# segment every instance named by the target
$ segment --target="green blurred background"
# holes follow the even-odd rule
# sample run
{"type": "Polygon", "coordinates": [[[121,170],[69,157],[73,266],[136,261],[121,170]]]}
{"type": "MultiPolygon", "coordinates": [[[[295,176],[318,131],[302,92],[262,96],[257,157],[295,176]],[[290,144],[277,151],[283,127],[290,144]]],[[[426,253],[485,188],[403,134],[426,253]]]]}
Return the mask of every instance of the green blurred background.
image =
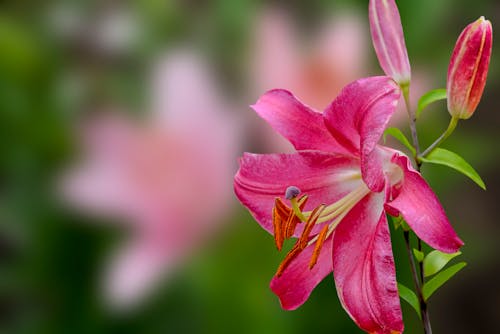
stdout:
{"type": "MultiPolygon", "coordinates": [[[[115,225],[104,224],[99,217],[78,213],[62,204],[54,189],[58,177],[76,157],[80,147],[74,129],[77,122],[95,112],[95,105],[111,103],[127,106],[131,114],[147,113],[147,74],[156,56],[184,44],[196,50],[212,67],[226,96],[230,96],[234,114],[243,115],[253,113],[248,107],[263,92],[254,92],[250,79],[253,30],[261,12],[270,5],[286,10],[305,39],[312,37],[319,23],[348,11],[363,21],[368,64],[361,70],[364,76],[381,73],[371,46],[367,17],[367,1],[327,0],[296,1],[204,0],[166,1],[155,0],[121,1],[24,1],[2,1],[0,15],[0,333],[360,333],[340,306],[331,277],[324,280],[302,307],[294,312],[284,312],[267,285],[284,255],[275,251],[272,239],[234,199],[227,211],[223,227],[195,252],[136,309],[126,312],[116,312],[105,307],[99,295],[99,278],[107,255],[125,239],[127,231],[115,225]],[[116,45],[96,41],[95,24],[117,12],[125,12],[128,20],[116,45]]],[[[494,42],[490,71],[483,99],[473,118],[460,124],[455,134],[443,145],[465,157],[482,174],[488,189],[486,193],[459,174],[444,168],[425,166],[424,173],[440,198],[457,232],[465,242],[462,258],[470,264],[431,299],[429,307],[435,333],[495,333],[500,315],[500,264],[498,210],[500,118],[495,97],[500,95],[498,53],[494,42]]],[[[500,13],[500,2],[491,0],[398,1],[412,67],[424,73],[426,89],[444,87],[449,56],[458,35],[465,25],[483,15],[491,20],[495,32],[500,13]]],[[[424,114],[419,130],[423,143],[428,145],[446,127],[448,118],[444,103],[439,103],[424,114]]],[[[412,286],[400,231],[394,231],[393,238],[399,280],[412,286]]],[[[240,151],[264,151],[257,135],[250,132],[240,141],[240,151]]],[[[407,333],[421,333],[416,315],[402,301],[407,333]]]]}

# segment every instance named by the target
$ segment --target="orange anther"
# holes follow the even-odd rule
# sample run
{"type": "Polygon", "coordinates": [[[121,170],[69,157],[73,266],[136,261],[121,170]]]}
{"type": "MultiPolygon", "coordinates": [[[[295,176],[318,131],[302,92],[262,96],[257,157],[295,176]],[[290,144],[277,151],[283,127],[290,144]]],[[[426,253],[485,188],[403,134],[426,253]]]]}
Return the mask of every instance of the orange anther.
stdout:
{"type": "Polygon", "coordinates": [[[282,235],[283,235],[282,231],[283,227],[283,221],[278,213],[277,212],[278,210],[275,206],[272,211],[273,225],[274,229],[274,233],[275,243],[278,250],[281,251],[284,239],[283,239],[282,235]]]}
{"type": "Polygon", "coordinates": [[[276,212],[281,218],[281,219],[286,221],[287,218],[292,210],[292,209],[286,206],[281,199],[282,198],[277,197],[275,200],[275,204],[274,208],[278,209],[277,210],[276,212]]]}
{"type": "Polygon", "coordinates": [[[320,232],[318,236],[312,256],[309,264],[309,268],[311,271],[315,265],[316,264],[321,250],[327,235],[329,225],[325,225],[320,232]]]}
{"type": "Polygon", "coordinates": [[[311,213],[307,221],[303,231],[298,241],[298,242],[303,250],[306,247],[309,240],[309,236],[316,222],[320,216],[325,207],[324,203],[314,209],[311,213]]]}
{"type": "Polygon", "coordinates": [[[276,275],[278,277],[280,277],[285,270],[289,265],[294,258],[299,255],[302,250],[302,249],[297,246],[299,244],[296,244],[287,254],[283,261],[281,263],[277,270],[276,275]]]}

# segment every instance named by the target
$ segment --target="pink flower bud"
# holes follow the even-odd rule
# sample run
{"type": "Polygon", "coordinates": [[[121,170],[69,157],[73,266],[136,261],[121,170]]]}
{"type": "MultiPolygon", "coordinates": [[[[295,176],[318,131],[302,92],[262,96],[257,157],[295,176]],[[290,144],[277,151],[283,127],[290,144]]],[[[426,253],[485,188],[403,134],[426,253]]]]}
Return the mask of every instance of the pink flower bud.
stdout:
{"type": "Polygon", "coordinates": [[[398,9],[394,0],[370,0],[369,5],[369,12],[370,28],[374,47],[380,64],[386,75],[391,77],[400,85],[408,84],[411,76],[411,71],[399,13],[398,9]]]}
{"type": "Polygon", "coordinates": [[[490,59],[492,47],[492,29],[491,22],[482,17],[466,27],[459,37],[454,48],[449,66],[447,79],[448,105],[448,109],[451,115],[463,119],[467,119],[472,116],[480,100],[485,85],[490,59]]]}

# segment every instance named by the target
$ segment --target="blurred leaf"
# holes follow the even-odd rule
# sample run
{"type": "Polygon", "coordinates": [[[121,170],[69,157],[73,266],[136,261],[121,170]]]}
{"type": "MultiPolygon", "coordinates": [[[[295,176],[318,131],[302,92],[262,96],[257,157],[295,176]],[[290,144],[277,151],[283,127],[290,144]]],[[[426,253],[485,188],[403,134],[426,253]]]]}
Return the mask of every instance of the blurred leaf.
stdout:
{"type": "Polygon", "coordinates": [[[444,253],[437,250],[434,250],[427,255],[424,260],[424,277],[428,277],[435,274],[441,270],[447,263],[457,256],[461,254],[460,251],[455,253],[449,254],[444,253]]]}
{"type": "Polygon", "coordinates": [[[413,251],[414,255],[418,262],[423,262],[424,260],[425,254],[421,251],[418,250],[414,248],[413,251]]]}
{"type": "Polygon", "coordinates": [[[424,162],[436,164],[443,165],[447,166],[456,170],[467,176],[483,189],[486,190],[485,184],[479,175],[470,164],[457,154],[448,150],[440,148],[436,148],[430,153],[425,157],[419,158],[424,162]]]}
{"type": "Polygon", "coordinates": [[[439,273],[433,278],[426,283],[424,285],[422,289],[423,297],[427,301],[434,292],[455,275],[459,271],[466,266],[466,262],[461,262],[454,265],[444,270],[439,273]]]}
{"type": "Polygon", "coordinates": [[[43,61],[43,54],[40,42],[33,32],[20,22],[6,16],[0,16],[0,67],[3,77],[8,76],[17,80],[32,79],[42,69],[43,61]]]}
{"type": "Polygon", "coordinates": [[[387,128],[384,132],[384,142],[386,139],[386,135],[390,135],[396,139],[405,146],[415,155],[416,151],[415,149],[410,143],[406,137],[401,131],[400,129],[393,127],[389,127],[391,128],[387,128]]]}
{"type": "Polygon", "coordinates": [[[421,112],[430,104],[437,101],[442,100],[447,98],[447,93],[446,89],[436,89],[430,91],[426,93],[419,99],[416,113],[416,117],[419,118],[421,112]]]}
{"type": "Polygon", "coordinates": [[[420,319],[421,316],[419,302],[417,297],[415,293],[410,289],[404,285],[400,283],[398,283],[398,289],[400,297],[412,306],[413,308],[417,313],[420,319]]]}

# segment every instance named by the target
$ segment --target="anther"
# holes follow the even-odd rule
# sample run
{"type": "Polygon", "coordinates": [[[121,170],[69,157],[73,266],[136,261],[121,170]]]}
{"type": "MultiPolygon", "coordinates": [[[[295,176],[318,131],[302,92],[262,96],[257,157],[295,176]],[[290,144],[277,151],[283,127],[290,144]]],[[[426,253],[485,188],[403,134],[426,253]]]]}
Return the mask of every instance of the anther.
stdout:
{"type": "Polygon", "coordinates": [[[295,257],[299,255],[308,245],[309,236],[317,220],[321,214],[325,207],[325,205],[320,205],[313,210],[308,220],[300,237],[296,243],[293,247],[287,254],[285,258],[280,265],[276,274],[279,278],[284,271],[295,257]]]}
{"type": "Polygon", "coordinates": [[[293,211],[285,205],[279,197],[275,199],[275,205],[272,210],[272,216],[274,232],[274,236],[277,249],[281,251],[282,247],[285,237],[286,232],[285,229],[286,223],[291,215],[293,215],[293,211]]]}
{"type": "Polygon", "coordinates": [[[314,250],[309,264],[309,269],[312,270],[315,265],[316,264],[321,250],[324,242],[327,236],[329,228],[329,225],[325,225],[320,232],[318,236],[314,250]]]}
{"type": "Polygon", "coordinates": [[[309,236],[318,219],[325,208],[325,207],[324,203],[314,209],[308,219],[305,226],[303,231],[298,241],[298,242],[301,246],[302,250],[303,249],[307,246],[308,242],[309,236]]]}
{"type": "Polygon", "coordinates": [[[274,233],[276,248],[277,246],[278,251],[281,251],[283,243],[282,230],[282,220],[279,214],[277,213],[278,209],[277,207],[274,207],[272,211],[273,221],[274,233]]]}
{"type": "Polygon", "coordinates": [[[290,199],[295,198],[301,193],[300,189],[294,186],[290,186],[286,189],[285,194],[285,198],[288,200],[292,200],[290,199]]]}
{"type": "Polygon", "coordinates": [[[291,210],[290,208],[285,205],[281,199],[282,198],[277,197],[275,200],[275,207],[277,210],[277,212],[280,216],[281,217],[286,219],[288,216],[291,210]]]}
{"type": "Polygon", "coordinates": [[[297,243],[290,251],[286,256],[284,260],[281,263],[277,270],[276,275],[278,277],[280,277],[285,270],[296,256],[298,256],[302,250],[298,247],[297,243]]]}

